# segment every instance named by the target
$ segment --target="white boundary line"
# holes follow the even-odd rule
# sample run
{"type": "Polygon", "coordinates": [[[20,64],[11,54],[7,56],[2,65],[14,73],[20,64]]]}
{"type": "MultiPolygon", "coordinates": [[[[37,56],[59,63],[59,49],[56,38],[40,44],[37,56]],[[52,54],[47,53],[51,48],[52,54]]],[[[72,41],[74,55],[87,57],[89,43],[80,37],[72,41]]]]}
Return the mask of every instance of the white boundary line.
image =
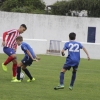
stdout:
{"type": "Polygon", "coordinates": [[[45,39],[31,39],[23,38],[24,40],[33,41],[48,41],[45,39]]]}
{"type": "MultiPolygon", "coordinates": [[[[33,41],[48,41],[45,39],[33,39],[23,38],[24,40],[33,41]]],[[[0,37],[1,40],[3,38],[1,37],[0,37]]]]}
{"type": "MultiPolygon", "coordinates": [[[[83,44],[87,44],[90,45],[88,44],[96,45],[100,45],[100,43],[93,43],[83,42],[79,42],[83,44]]],[[[68,41],[60,41],[65,43],[66,42],[70,42],[68,41]]]]}
{"type": "MultiPolygon", "coordinates": [[[[49,41],[46,39],[33,39],[23,38],[24,40],[31,41],[49,41]]],[[[90,44],[95,45],[100,45],[100,43],[89,43],[85,42],[81,42],[79,43],[90,45],[90,44]]],[[[69,41],[67,41],[60,41],[64,43],[67,42],[69,41]]],[[[0,37],[1,40],[3,38],[1,37],[0,37]]]]}

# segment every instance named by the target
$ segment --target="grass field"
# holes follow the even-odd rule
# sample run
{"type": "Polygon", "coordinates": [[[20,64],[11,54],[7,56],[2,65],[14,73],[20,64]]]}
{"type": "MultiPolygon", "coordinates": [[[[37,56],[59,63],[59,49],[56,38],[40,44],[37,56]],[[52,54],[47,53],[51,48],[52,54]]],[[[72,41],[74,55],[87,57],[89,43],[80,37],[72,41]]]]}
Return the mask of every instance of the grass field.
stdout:
{"type": "MultiPolygon", "coordinates": [[[[0,100],[100,100],[100,60],[94,60],[88,61],[85,59],[81,59],[80,65],[77,73],[77,77],[73,90],[71,91],[68,89],[71,77],[71,70],[66,73],[65,76],[65,89],[61,90],[56,90],[56,92],[53,88],[59,84],[59,73],[65,61],[65,59],[64,57],[48,56],[44,55],[40,55],[41,59],[41,61],[39,62],[34,62],[32,66],[30,67],[28,67],[33,76],[37,79],[35,80],[37,81],[28,83],[25,81],[28,79],[27,76],[25,78],[22,83],[11,83],[11,74],[12,76],[11,69],[11,64],[8,65],[8,71],[7,73],[3,72],[2,68],[0,66],[0,100]]],[[[0,63],[2,63],[5,59],[7,56],[0,54],[0,59],[1,57],[0,63]]],[[[23,55],[18,55],[18,59],[19,61],[22,59],[23,55]]]]}

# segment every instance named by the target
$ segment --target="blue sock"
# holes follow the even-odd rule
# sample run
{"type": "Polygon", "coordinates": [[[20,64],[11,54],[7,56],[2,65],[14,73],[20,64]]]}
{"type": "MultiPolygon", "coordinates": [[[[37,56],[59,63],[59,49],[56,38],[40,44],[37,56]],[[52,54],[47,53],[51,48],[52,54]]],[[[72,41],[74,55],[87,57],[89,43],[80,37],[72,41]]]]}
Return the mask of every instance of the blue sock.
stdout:
{"type": "Polygon", "coordinates": [[[73,86],[76,78],[76,72],[72,72],[72,76],[70,86],[73,86]]]}
{"type": "Polygon", "coordinates": [[[64,73],[62,71],[60,74],[60,85],[64,85],[64,73]]]}

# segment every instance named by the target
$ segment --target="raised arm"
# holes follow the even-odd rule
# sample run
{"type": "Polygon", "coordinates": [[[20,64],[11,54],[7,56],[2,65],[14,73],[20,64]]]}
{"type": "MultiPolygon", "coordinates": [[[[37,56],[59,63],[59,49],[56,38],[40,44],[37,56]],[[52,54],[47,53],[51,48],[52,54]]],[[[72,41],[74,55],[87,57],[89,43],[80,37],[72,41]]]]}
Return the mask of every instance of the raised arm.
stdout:
{"type": "Polygon", "coordinates": [[[90,59],[89,55],[86,49],[85,48],[84,46],[83,48],[83,50],[86,54],[89,61],[90,59]]]}

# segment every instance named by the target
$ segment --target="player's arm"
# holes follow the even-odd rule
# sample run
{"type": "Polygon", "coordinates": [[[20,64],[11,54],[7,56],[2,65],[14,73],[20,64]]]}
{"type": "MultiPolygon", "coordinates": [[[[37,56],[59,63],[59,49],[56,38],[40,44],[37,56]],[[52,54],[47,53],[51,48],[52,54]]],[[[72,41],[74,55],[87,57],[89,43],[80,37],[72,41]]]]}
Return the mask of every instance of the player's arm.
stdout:
{"type": "Polygon", "coordinates": [[[36,59],[39,60],[41,59],[34,53],[36,59]]]}
{"type": "Polygon", "coordinates": [[[65,52],[64,48],[61,52],[62,56],[65,56],[64,50],[65,52]]]}
{"type": "Polygon", "coordinates": [[[3,35],[3,39],[2,46],[5,46],[5,42],[6,36],[8,33],[9,32],[4,32],[3,35]]]}
{"type": "Polygon", "coordinates": [[[89,55],[86,49],[85,48],[84,46],[83,48],[82,48],[85,53],[86,53],[86,54],[89,61],[90,59],[89,55]]]}
{"type": "Polygon", "coordinates": [[[34,61],[39,61],[36,59],[34,59],[29,50],[26,50],[26,52],[30,58],[34,61]]]}
{"type": "Polygon", "coordinates": [[[68,48],[68,43],[65,43],[63,50],[61,52],[62,56],[65,56],[64,50],[65,52],[68,48]]]}
{"type": "Polygon", "coordinates": [[[16,53],[17,49],[17,43],[14,47],[14,50],[16,53]]]}
{"type": "Polygon", "coordinates": [[[11,34],[17,31],[13,30],[9,30],[11,31],[7,31],[3,33],[3,39],[2,46],[6,46],[5,45],[6,36],[11,34]]]}

